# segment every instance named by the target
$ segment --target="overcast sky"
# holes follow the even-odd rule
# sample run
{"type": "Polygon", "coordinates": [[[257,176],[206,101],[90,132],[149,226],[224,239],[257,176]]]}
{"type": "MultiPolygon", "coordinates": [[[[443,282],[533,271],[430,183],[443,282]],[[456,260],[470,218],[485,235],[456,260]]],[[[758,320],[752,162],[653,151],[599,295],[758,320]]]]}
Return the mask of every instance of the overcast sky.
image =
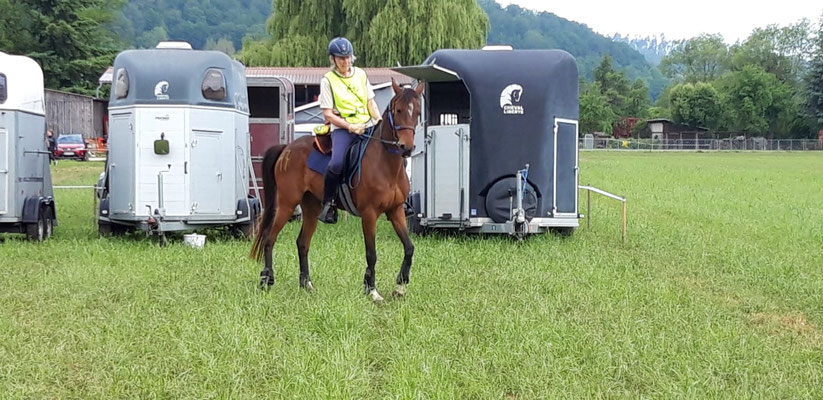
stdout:
{"type": "Polygon", "coordinates": [[[750,1],[702,0],[679,1],[651,0],[600,1],[584,0],[562,1],[536,0],[496,0],[504,6],[513,3],[525,8],[540,11],[548,11],[570,20],[585,24],[597,32],[609,36],[615,33],[636,36],[647,36],[665,34],[667,39],[681,39],[694,37],[702,33],[719,33],[730,43],[746,38],[753,29],[771,24],[787,25],[805,17],[814,22],[819,21],[823,8],[823,0],[786,0],[772,1],[754,0],[750,1]]]}

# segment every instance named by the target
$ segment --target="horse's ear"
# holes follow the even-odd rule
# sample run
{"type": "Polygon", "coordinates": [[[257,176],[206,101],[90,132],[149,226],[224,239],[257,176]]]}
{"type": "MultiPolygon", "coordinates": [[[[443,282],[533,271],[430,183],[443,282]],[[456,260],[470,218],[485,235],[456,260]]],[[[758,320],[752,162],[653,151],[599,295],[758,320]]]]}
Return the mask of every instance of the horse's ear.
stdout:
{"type": "Polygon", "coordinates": [[[392,78],[392,87],[394,91],[395,94],[399,94],[402,92],[402,88],[397,84],[393,76],[392,78]]]}
{"type": "Polygon", "coordinates": [[[419,81],[415,90],[416,95],[419,96],[421,95],[425,87],[425,81],[419,81]]]}

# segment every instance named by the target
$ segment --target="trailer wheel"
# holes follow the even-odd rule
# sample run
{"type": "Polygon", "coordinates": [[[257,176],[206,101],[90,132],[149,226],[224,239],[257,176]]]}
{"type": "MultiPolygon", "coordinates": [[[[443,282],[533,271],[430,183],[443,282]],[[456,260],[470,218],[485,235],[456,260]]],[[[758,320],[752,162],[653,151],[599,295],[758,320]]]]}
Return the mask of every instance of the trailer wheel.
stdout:
{"type": "Polygon", "coordinates": [[[45,223],[45,238],[49,238],[53,235],[54,223],[54,214],[53,205],[51,206],[47,206],[43,208],[42,212],[44,217],[45,223]]]}
{"type": "Polygon", "coordinates": [[[409,232],[418,235],[424,235],[428,233],[428,229],[420,224],[420,219],[416,216],[412,215],[407,217],[407,225],[409,232]]]}
{"type": "Polygon", "coordinates": [[[45,239],[46,230],[46,226],[45,216],[41,212],[36,222],[28,224],[26,226],[26,235],[28,239],[32,241],[41,242],[45,239]]]}

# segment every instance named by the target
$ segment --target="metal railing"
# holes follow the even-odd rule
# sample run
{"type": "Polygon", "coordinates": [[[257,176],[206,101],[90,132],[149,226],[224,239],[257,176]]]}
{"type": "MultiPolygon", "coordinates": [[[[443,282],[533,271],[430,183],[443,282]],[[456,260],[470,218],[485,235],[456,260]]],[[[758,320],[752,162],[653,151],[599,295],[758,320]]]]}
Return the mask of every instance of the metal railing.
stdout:
{"type": "Polygon", "coordinates": [[[585,216],[587,223],[587,228],[591,227],[592,214],[591,211],[591,193],[594,193],[622,202],[622,215],[621,219],[622,225],[622,241],[624,245],[627,241],[627,199],[594,187],[581,185],[577,189],[587,191],[587,202],[586,204],[587,212],[585,216]]]}
{"type": "Polygon", "coordinates": [[[671,140],[637,139],[633,138],[625,139],[601,138],[588,139],[584,137],[579,139],[579,149],[584,150],[618,150],[665,151],[819,151],[823,150],[823,142],[815,139],[772,139],[758,138],[738,139],[734,138],[720,139],[685,139],[671,140]]]}

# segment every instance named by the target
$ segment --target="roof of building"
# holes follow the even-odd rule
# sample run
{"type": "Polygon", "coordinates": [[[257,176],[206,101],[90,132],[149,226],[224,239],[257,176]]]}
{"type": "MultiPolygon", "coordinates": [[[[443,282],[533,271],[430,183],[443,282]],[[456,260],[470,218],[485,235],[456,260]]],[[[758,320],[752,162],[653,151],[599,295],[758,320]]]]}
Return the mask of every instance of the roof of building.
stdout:
{"type": "Polygon", "coordinates": [[[681,129],[685,131],[691,130],[708,131],[710,129],[703,127],[696,127],[684,124],[679,124],[669,119],[665,118],[655,118],[651,119],[647,119],[645,123],[666,123],[676,125],[681,129]]]}
{"type": "MultiPolygon", "coordinates": [[[[287,79],[295,85],[319,85],[321,78],[330,69],[325,67],[246,67],[246,77],[282,77],[287,79]]],[[[394,71],[389,68],[363,68],[367,73],[370,82],[374,85],[389,82],[393,76],[398,84],[408,84],[412,83],[413,79],[405,75],[394,71]]],[[[99,84],[111,84],[113,73],[113,67],[109,67],[99,78],[99,84]]]]}

